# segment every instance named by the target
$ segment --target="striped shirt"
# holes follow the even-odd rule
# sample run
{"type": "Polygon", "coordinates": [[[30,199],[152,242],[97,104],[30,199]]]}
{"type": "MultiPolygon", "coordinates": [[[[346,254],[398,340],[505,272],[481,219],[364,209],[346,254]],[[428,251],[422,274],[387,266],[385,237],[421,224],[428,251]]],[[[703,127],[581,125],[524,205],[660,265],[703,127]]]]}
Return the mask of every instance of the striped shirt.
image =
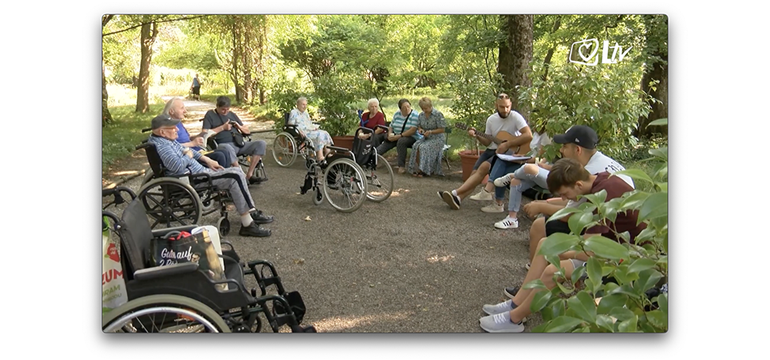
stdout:
{"type": "Polygon", "coordinates": [[[154,145],[160,157],[161,161],[169,176],[177,176],[189,173],[196,174],[206,172],[206,168],[201,165],[197,160],[202,156],[198,151],[190,149],[193,154],[193,159],[184,154],[185,147],[178,142],[154,135],[151,135],[148,141],[154,145]]]}
{"type": "MultiPolygon", "coordinates": [[[[404,132],[405,131],[412,127],[417,127],[418,123],[418,117],[419,115],[417,111],[412,110],[407,119],[401,113],[401,111],[397,111],[393,116],[393,120],[390,125],[395,135],[401,134],[403,128],[404,132]],[[406,120],[406,125],[404,128],[404,123],[406,120]]],[[[411,136],[419,140],[420,136],[416,132],[411,136]]]]}

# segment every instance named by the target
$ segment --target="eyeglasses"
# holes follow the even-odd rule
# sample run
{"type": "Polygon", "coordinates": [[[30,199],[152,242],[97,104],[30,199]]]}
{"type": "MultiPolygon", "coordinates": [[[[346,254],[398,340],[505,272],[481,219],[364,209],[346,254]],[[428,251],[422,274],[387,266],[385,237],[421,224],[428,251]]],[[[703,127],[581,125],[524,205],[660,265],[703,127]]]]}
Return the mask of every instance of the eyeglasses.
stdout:
{"type": "Polygon", "coordinates": [[[505,94],[506,93],[502,93],[497,96],[498,99],[509,99],[509,95],[505,94]]]}

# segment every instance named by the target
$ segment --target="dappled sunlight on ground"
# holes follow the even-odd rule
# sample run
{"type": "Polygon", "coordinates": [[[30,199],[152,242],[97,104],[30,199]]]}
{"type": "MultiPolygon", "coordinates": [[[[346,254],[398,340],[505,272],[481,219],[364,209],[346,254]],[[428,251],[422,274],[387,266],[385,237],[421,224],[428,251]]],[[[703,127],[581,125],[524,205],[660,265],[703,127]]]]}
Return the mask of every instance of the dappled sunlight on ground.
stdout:
{"type": "Polygon", "coordinates": [[[338,332],[352,329],[360,325],[368,325],[377,322],[389,322],[402,321],[414,314],[402,311],[402,312],[378,314],[359,316],[335,317],[328,318],[313,322],[313,324],[319,332],[338,332]]]}
{"type": "Polygon", "coordinates": [[[426,259],[429,263],[446,262],[452,259],[454,259],[454,256],[452,255],[438,256],[440,255],[433,255],[431,256],[430,256],[426,259]]]}

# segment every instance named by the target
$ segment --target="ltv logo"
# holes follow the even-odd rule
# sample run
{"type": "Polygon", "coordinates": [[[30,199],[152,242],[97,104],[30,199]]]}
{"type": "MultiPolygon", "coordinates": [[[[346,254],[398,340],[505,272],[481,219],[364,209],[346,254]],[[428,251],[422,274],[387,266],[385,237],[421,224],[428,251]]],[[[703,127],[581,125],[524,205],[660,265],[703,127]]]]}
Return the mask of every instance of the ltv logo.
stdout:
{"type": "MultiPolygon", "coordinates": [[[[570,46],[569,62],[574,63],[592,66],[597,65],[599,60],[598,52],[599,48],[599,41],[595,39],[588,39],[575,42],[570,46]]],[[[612,64],[623,60],[632,47],[628,47],[624,52],[622,47],[616,42],[614,46],[610,47],[609,45],[609,41],[604,40],[601,55],[603,64],[612,64]],[[609,49],[613,49],[611,57],[609,54],[609,49]]]]}

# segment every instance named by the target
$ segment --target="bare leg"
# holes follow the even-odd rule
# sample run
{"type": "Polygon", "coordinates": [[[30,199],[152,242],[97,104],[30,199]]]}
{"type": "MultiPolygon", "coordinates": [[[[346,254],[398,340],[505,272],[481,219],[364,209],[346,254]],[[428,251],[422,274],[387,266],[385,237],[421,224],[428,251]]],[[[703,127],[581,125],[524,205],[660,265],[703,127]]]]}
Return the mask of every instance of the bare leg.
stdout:
{"type": "Polygon", "coordinates": [[[248,170],[246,174],[246,178],[249,179],[253,176],[255,168],[261,159],[261,155],[252,155],[250,165],[248,170]]]}
{"type": "Polygon", "coordinates": [[[458,197],[462,200],[467,196],[475,189],[478,184],[480,184],[484,177],[489,174],[491,167],[489,163],[485,161],[481,164],[477,170],[473,172],[467,180],[458,188],[456,190],[458,197]]]}
{"type": "Polygon", "coordinates": [[[540,240],[546,237],[545,224],[545,217],[540,217],[535,220],[532,225],[530,229],[529,235],[530,239],[530,250],[529,257],[530,261],[533,261],[536,253],[539,248],[538,243],[539,245],[540,240]]]}
{"type": "MultiPolygon", "coordinates": [[[[524,317],[531,314],[530,307],[536,293],[544,289],[530,289],[519,291],[512,301],[518,306],[510,312],[511,321],[515,323],[520,323],[524,317]],[[526,292],[526,296],[524,296],[523,292],[526,292]]],[[[557,285],[553,277],[557,270],[555,266],[548,264],[540,273],[540,280],[543,282],[547,289],[551,289],[557,285]]],[[[561,260],[560,265],[565,271],[565,278],[571,278],[574,268],[571,260],[561,260]]],[[[544,262],[544,257],[541,256],[537,258],[542,258],[544,262]]]]}

